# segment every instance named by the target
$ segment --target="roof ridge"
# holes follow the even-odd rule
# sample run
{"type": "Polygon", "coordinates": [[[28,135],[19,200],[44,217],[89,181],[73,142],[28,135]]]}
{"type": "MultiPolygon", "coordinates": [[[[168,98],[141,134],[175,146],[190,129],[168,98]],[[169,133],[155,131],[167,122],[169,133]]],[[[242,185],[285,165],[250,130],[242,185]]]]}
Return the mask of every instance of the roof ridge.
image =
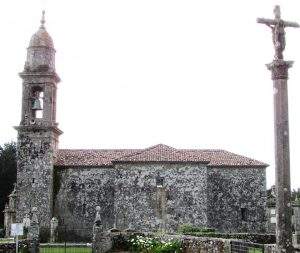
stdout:
{"type": "Polygon", "coordinates": [[[58,149],[58,151],[122,151],[126,150],[124,151],[137,150],[142,150],[144,149],[131,148],[133,149],[129,148],[122,148],[124,149],[120,148],[122,149],[118,148],[116,149],[110,148],[112,149],[108,148],[110,149],[97,149],[99,148],[93,149],[95,148],[80,149],[74,148],[76,149],[58,149]]]}
{"type": "Polygon", "coordinates": [[[118,159],[123,158],[123,159],[126,158],[133,157],[139,155],[140,155],[146,152],[154,149],[158,147],[162,146],[174,149],[176,150],[176,149],[170,146],[163,144],[158,144],[154,145],[144,149],[142,149],[134,153],[118,157],[115,159],[112,160],[114,161],[118,161],[118,159]]]}

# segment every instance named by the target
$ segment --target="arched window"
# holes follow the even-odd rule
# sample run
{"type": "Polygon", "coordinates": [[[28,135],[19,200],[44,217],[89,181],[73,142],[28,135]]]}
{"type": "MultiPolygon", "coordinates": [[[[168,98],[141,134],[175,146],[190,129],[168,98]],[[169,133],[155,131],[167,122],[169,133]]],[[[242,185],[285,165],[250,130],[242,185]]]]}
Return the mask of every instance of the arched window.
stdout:
{"type": "Polygon", "coordinates": [[[33,87],[32,92],[32,106],[31,106],[33,118],[43,118],[43,110],[44,102],[43,104],[44,94],[43,90],[41,87],[37,86],[38,87],[33,87]]]}

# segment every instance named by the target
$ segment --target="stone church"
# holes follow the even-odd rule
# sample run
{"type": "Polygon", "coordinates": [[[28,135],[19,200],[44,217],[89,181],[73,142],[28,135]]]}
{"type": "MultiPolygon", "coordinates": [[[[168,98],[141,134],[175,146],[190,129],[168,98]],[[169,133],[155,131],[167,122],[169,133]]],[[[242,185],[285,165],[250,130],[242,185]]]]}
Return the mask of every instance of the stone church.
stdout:
{"type": "Polygon", "coordinates": [[[17,183],[16,218],[20,223],[33,207],[37,207],[39,220],[42,227],[49,227],[51,218],[56,216],[61,224],[65,224],[69,228],[92,227],[95,216],[95,207],[100,206],[101,220],[105,228],[133,229],[141,231],[175,231],[181,224],[191,224],[197,226],[214,228],[221,232],[263,231],[265,226],[266,188],[265,163],[223,150],[215,149],[180,149],[161,144],[146,148],[134,149],[59,149],[59,137],[62,133],[56,120],[56,94],[60,79],[55,68],[55,51],[52,39],[46,30],[43,17],[40,27],[31,39],[27,51],[27,57],[24,68],[20,75],[23,82],[22,91],[22,112],[20,124],[15,127],[18,132],[17,183]]]}

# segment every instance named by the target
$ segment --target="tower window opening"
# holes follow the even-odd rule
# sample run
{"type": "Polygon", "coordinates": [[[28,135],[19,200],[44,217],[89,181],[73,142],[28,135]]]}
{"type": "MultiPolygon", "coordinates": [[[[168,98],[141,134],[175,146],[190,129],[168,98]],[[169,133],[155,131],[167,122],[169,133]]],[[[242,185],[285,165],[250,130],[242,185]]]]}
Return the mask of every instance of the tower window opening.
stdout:
{"type": "Polygon", "coordinates": [[[44,94],[43,90],[39,87],[35,87],[32,92],[32,112],[33,118],[43,118],[44,94]]]}
{"type": "Polygon", "coordinates": [[[245,208],[241,208],[241,217],[242,221],[247,221],[247,209],[245,208]]]}

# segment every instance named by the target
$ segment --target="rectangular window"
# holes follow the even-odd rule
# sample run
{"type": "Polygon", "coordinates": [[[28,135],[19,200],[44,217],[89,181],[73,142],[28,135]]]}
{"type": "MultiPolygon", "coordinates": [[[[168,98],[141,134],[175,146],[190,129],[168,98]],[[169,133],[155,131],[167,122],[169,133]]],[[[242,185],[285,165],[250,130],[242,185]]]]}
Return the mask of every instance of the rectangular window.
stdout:
{"type": "Polygon", "coordinates": [[[241,217],[242,221],[247,221],[247,209],[245,208],[241,208],[241,217]]]}

